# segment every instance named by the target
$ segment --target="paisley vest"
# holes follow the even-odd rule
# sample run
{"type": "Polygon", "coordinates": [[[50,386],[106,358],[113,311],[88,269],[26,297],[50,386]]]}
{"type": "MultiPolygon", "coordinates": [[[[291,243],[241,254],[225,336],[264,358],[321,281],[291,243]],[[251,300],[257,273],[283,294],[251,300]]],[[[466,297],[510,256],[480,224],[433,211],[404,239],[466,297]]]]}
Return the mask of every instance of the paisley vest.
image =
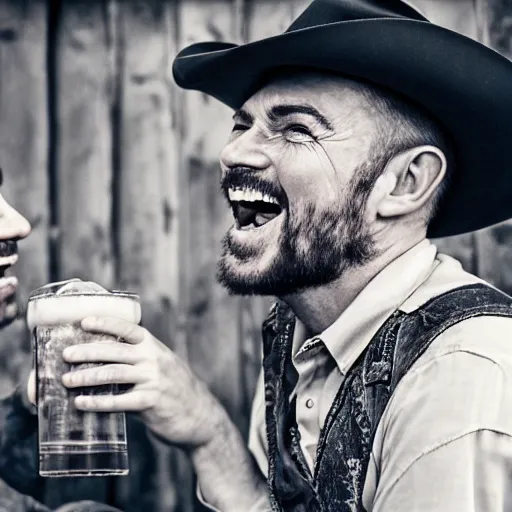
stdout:
{"type": "Polygon", "coordinates": [[[272,511],[309,512],[363,512],[362,496],[373,440],[379,421],[392,394],[402,378],[438,335],[457,323],[473,317],[486,315],[512,317],[512,298],[486,285],[478,284],[454,289],[431,300],[411,313],[397,311],[387,320],[349,371],[336,396],[328,414],[319,438],[313,475],[309,469],[299,443],[300,435],[295,418],[295,400],[290,398],[297,381],[297,374],[291,359],[291,353],[295,316],[284,303],[276,303],[263,326],[264,354],[263,366],[265,383],[266,419],[269,470],[268,479],[272,511]]]}

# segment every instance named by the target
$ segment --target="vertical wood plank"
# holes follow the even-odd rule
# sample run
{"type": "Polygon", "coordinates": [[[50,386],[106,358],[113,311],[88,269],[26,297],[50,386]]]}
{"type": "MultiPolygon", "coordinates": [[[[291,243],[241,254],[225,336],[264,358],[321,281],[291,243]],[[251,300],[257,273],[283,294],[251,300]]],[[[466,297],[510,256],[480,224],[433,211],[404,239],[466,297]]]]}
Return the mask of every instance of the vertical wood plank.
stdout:
{"type": "MultiPolygon", "coordinates": [[[[111,214],[112,144],[110,119],[112,74],[111,63],[112,48],[107,0],[64,0],[53,4],[57,10],[52,41],[50,69],[54,89],[51,96],[55,103],[51,107],[56,120],[51,147],[55,168],[51,170],[55,180],[56,218],[58,222],[58,278],[64,279],[74,277],[93,280],[107,287],[113,286],[113,265],[111,239],[111,214]]],[[[48,480],[46,490],[48,505],[54,508],[66,502],[87,498],[107,503],[113,482],[112,478],[99,478],[93,482],[83,479],[48,480]]]]}
{"type": "MultiPolygon", "coordinates": [[[[173,13],[172,2],[152,0],[130,0],[117,3],[120,31],[121,50],[120,54],[121,76],[119,163],[116,175],[117,180],[118,278],[121,287],[135,290],[141,295],[144,327],[173,349],[179,335],[177,323],[178,311],[180,266],[178,258],[179,160],[176,120],[173,115],[171,91],[169,80],[170,61],[174,52],[173,13]]],[[[141,473],[147,469],[147,463],[154,459],[156,467],[150,478],[157,483],[151,492],[133,489],[129,481],[120,482],[119,491],[122,495],[122,509],[133,511],[148,509],[167,510],[186,509],[185,503],[191,500],[192,489],[189,472],[185,466],[178,465],[180,473],[173,478],[171,472],[175,451],[152,439],[146,453],[140,453],[138,466],[133,468],[142,480],[149,478],[141,473]]],[[[139,431],[137,445],[145,435],[143,431],[139,431]]]]}
{"type": "Polygon", "coordinates": [[[111,93],[112,80],[111,57],[112,48],[108,17],[107,0],[63,0],[61,8],[61,14],[56,53],[56,71],[58,88],[57,109],[58,126],[56,143],[58,148],[57,164],[59,217],[60,221],[60,278],[78,277],[95,280],[109,288],[113,282],[113,263],[110,231],[112,202],[111,192],[112,180],[111,93]]]}
{"type": "MultiPolygon", "coordinates": [[[[422,13],[434,23],[458,32],[474,39],[478,39],[478,29],[476,11],[473,0],[411,0],[411,4],[418,8],[422,13]]],[[[435,239],[434,242],[440,251],[458,259],[466,270],[472,272],[476,272],[475,261],[475,242],[473,233],[451,237],[435,239]]]]}
{"type": "Polygon", "coordinates": [[[280,2],[276,2],[272,0],[253,0],[249,2],[248,11],[248,40],[253,41],[273,36],[285,31],[297,15],[299,9],[303,6],[304,2],[296,2],[292,0],[288,0],[280,2]]]}
{"type": "MultiPolygon", "coordinates": [[[[512,295],[512,221],[507,221],[497,226],[480,231],[474,234],[475,242],[475,259],[478,274],[482,277],[506,292],[512,295]]],[[[512,59],[512,3],[508,0],[475,0],[479,40],[507,57],[512,59]]]]}
{"type": "MultiPolygon", "coordinates": [[[[48,130],[47,123],[47,82],[45,73],[46,59],[46,6],[44,1],[20,2],[16,0],[0,0],[0,166],[5,174],[1,192],[9,202],[27,217],[33,228],[31,235],[19,244],[20,260],[11,272],[19,277],[18,302],[25,305],[29,292],[48,281],[48,229],[49,217],[47,201],[48,188],[47,169],[48,130]]],[[[30,364],[30,345],[23,318],[0,332],[0,394],[6,394],[18,380],[20,368],[30,364]]]]}
{"type": "MultiPolygon", "coordinates": [[[[184,103],[183,119],[184,123],[183,153],[184,169],[188,177],[189,199],[189,251],[186,269],[188,280],[188,327],[187,331],[189,363],[194,370],[210,387],[223,403],[239,427],[244,420],[244,413],[240,408],[241,401],[240,364],[240,342],[238,328],[238,299],[230,296],[214,279],[221,238],[233,221],[219,190],[220,175],[218,157],[231,129],[231,113],[229,109],[214,99],[197,92],[188,91],[183,95],[184,103]]],[[[181,2],[180,15],[180,48],[197,41],[216,40],[232,41],[237,37],[234,33],[237,23],[234,15],[236,4],[228,0],[218,0],[207,2],[195,0],[181,2]]]]}

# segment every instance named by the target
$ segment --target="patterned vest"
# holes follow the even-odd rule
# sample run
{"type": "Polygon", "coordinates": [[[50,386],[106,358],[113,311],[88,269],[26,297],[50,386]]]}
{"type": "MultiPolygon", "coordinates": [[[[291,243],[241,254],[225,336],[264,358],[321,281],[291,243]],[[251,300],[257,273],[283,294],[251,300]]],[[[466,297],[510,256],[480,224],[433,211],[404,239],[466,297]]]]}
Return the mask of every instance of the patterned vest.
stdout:
{"type": "Polygon", "coordinates": [[[379,421],[392,394],[401,379],[437,336],[453,325],[472,317],[487,315],[512,317],[512,298],[486,285],[478,284],[455,289],[431,300],[412,313],[397,311],[387,320],[349,371],[333,402],[320,435],[313,474],[309,470],[299,443],[300,437],[295,418],[295,400],[289,400],[297,381],[297,374],[291,359],[291,351],[295,317],[286,305],[277,302],[263,326],[265,390],[269,472],[268,481],[273,511],[308,512],[363,512],[362,496],[373,440],[379,421]]]}

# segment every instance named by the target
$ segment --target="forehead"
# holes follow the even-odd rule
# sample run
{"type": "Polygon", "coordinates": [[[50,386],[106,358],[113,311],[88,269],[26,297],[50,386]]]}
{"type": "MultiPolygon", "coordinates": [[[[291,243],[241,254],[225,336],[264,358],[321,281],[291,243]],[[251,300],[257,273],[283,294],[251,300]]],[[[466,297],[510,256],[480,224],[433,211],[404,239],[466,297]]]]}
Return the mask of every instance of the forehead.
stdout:
{"type": "Polygon", "coordinates": [[[326,115],[335,116],[339,114],[349,114],[353,115],[357,113],[364,115],[371,107],[362,91],[362,87],[359,83],[342,76],[322,72],[308,71],[282,73],[267,81],[265,85],[260,89],[245,103],[244,108],[255,109],[262,107],[267,109],[277,104],[287,103],[294,104],[310,104],[326,115]]]}

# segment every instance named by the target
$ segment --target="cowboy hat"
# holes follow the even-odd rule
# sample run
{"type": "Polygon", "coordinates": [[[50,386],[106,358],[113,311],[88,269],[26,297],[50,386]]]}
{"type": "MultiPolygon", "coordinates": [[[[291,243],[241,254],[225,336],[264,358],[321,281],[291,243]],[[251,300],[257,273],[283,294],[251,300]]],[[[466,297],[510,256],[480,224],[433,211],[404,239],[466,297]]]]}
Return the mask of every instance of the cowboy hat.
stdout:
{"type": "Polygon", "coordinates": [[[444,237],[481,229],[512,217],[512,173],[510,167],[512,140],[512,63],[500,54],[469,38],[431,23],[411,6],[399,0],[314,0],[299,18],[283,34],[240,46],[222,42],[209,42],[193,44],[180,52],[173,63],[173,76],[179,86],[204,92],[233,108],[238,108],[264,84],[265,76],[271,71],[287,66],[317,68],[372,82],[395,91],[424,106],[442,123],[451,135],[457,166],[450,186],[429,226],[429,237],[444,237]]]}

